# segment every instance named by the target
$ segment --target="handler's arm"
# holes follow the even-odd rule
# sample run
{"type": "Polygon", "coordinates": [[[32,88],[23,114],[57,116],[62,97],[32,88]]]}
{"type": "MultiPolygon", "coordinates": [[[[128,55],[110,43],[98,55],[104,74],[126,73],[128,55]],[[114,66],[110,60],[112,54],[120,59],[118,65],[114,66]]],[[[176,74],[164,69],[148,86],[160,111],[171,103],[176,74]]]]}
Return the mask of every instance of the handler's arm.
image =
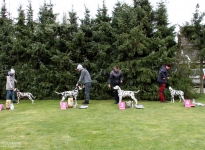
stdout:
{"type": "Polygon", "coordinates": [[[80,77],[77,83],[78,85],[81,81],[82,82],[83,79],[85,75],[85,71],[82,70],[81,73],[80,77]]]}

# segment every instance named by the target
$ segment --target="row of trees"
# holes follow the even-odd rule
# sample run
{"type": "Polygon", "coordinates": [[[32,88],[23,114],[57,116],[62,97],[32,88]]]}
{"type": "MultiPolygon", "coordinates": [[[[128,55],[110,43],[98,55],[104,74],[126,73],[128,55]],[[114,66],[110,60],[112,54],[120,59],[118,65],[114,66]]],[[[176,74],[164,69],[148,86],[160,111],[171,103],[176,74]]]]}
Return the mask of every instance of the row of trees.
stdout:
{"type": "MultiPolygon", "coordinates": [[[[53,6],[52,2],[43,4],[39,10],[37,21],[34,22],[32,4],[29,0],[27,9],[23,10],[21,4],[18,9],[18,17],[12,20],[8,13],[5,0],[2,5],[0,15],[0,62],[1,70],[0,79],[1,81],[0,98],[4,99],[5,95],[5,75],[12,66],[16,71],[16,75],[19,82],[17,86],[21,91],[29,91],[38,96],[38,99],[59,99],[59,95],[54,94],[55,91],[73,90],[79,77],[79,74],[76,69],[78,63],[80,63],[89,70],[93,81],[91,93],[91,99],[107,99],[111,98],[111,91],[107,86],[107,80],[110,72],[114,65],[118,65],[123,72],[124,78],[123,89],[135,90],[139,89],[141,91],[138,95],[138,99],[153,100],[158,100],[158,84],[156,80],[160,66],[166,63],[171,63],[176,67],[172,67],[170,84],[174,87],[187,91],[187,95],[189,95],[190,79],[180,76],[182,72],[174,70],[183,70],[183,75],[189,71],[184,72],[185,65],[175,65],[180,63],[179,59],[176,55],[178,51],[178,46],[175,40],[176,33],[174,32],[175,26],[169,24],[166,6],[163,1],[157,3],[157,7],[154,9],[148,0],[134,0],[131,6],[125,3],[118,2],[114,5],[112,16],[108,16],[108,11],[103,0],[102,7],[97,9],[97,13],[95,18],[91,18],[89,9],[85,7],[84,18],[79,19],[76,12],[72,10],[65,14],[61,22],[56,21],[57,14],[53,13],[53,6]]],[[[84,94],[81,92],[79,99],[83,98],[84,94]]]]}

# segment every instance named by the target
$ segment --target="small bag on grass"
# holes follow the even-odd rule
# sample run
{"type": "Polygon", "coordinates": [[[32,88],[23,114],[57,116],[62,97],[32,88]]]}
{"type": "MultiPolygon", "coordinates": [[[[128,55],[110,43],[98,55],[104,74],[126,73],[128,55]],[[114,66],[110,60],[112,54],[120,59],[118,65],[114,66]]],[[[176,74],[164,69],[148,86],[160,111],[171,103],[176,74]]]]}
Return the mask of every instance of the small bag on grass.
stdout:
{"type": "Polygon", "coordinates": [[[11,100],[6,100],[6,109],[9,110],[10,108],[11,100]]]}
{"type": "Polygon", "coordinates": [[[74,103],[73,98],[68,98],[68,108],[73,108],[74,107],[74,103]]]}

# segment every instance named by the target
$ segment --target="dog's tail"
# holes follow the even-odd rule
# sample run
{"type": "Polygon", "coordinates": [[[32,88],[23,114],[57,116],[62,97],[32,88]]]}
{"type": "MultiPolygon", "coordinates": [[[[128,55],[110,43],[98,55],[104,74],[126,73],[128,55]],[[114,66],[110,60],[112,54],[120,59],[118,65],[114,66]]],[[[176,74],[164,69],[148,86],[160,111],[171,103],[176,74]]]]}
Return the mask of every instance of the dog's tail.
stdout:
{"type": "Polygon", "coordinates": [[[134,93],[139,93],[140,91],[139,89],[138,91],[134,91],[134,93]]]}
{"type": "Polygon", "coordinates": [[[32,94],[32,96],[35,100],[36,96],[33,96],[32,94]]]}
{"type": "Polygon", "coordinates": [[[55,93],[63,95],[61,94],[63,93],[56,92],[55,93]]]}

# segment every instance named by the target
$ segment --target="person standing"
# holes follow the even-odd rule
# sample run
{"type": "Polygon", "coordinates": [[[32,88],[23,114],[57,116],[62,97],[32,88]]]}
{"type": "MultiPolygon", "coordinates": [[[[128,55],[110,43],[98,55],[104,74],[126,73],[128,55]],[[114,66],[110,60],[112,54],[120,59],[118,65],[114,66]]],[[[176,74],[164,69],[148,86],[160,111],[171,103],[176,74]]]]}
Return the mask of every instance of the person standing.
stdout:
{"type": "Polygon", "coordinates": [[[85,88],[85,92],[86,98],[84,102],[82,103],[85,104],[89,104],[90,97],[90,93],[91,83],[92,82],[90,74],[91,73],[87,72],[89,71],[84,68],[83,67],[80,63],[77,67],[77,69],[80,73],[81,72],[79,79],[76,85],[77,87],[78,85],[78,84],[82,82],[83,84],[83,88],[85,88]]]}
{"type": "Polygon", "coordinates": [[[164,64],[166,65],[162,65],[159,71],[158,77],[157,81],[159,82],[159,94],[158,92],[160,101],[162,103],[166,102],[165,100],[164,91],[169,78],[168,75],[168,70],[170,69],[171,65],[169,64],[164,64]]]}
{"type": "MultiPolygon", "coordinates": [[[[108,81],[108,85],[109,89],[111,86],[112,88],[117,85],[120,86],[121,86],[121,85],[123,82],[123,75],[121,69],[120,71],[118,66],[115,66],[114,68],[110,73],[108,81]]],[[[119,99],[118,92],[117,90],[113,89],[114,98],[115,100],[115,104],[118,104],[119,103],[119,99]]]]}
{"type": "Polygon", "coordinates": [[[15,98],[15,91],[14,90],[15,86],[15,82],[17,85],[17,80],[15,80],[15,70],[13,69],[11,69],[9,73],[8,71],[8,75],[6,77],[6,92],[7,90],[6,96],[6,100],[10,99],[10,93],[12,96],[12,102],[15,103],[16,103],[15,98]]]}

